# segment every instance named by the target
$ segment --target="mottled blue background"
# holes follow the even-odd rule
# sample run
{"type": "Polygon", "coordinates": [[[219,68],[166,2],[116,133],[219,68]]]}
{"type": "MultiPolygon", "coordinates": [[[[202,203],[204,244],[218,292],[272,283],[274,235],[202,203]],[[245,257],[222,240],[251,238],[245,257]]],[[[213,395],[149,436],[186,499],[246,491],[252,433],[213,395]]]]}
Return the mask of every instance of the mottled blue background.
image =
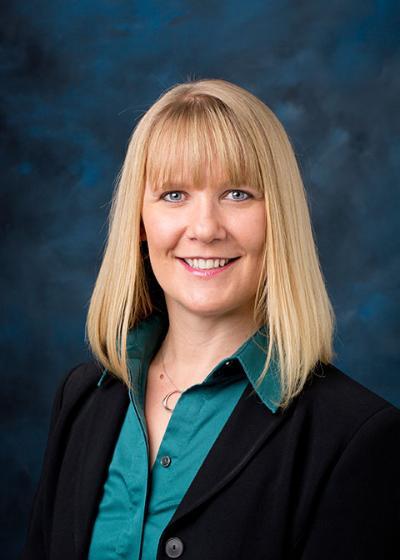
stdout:
{"type": "Polygon", "coordinates": [[[398,112],[399,98],[399,2],[342,0],[338,1],[253,0],[97,1],[38,0],[30,2],[14,1],[3,12],[1,67],[2,182],[1,187],[1,267],[2,321],[1,330],[2,396],[0,416],[3,430],[2,445],[1,558],[14,559],[23,539],[32,497],[37,484],[54,390],[63,372],[89,357],[84,340],[85,315],[105,241],[108,211],[114,180],[123,159],[129,135],[137,119],[166,88],[185,79],[216,77],[236,82],[260,96],[279,116],[293,141],[307,189],[322,266],[338,320],[335,365],[393,403],[400,405],[398,276],[400,272],[398,220],[400,157],[398,112]]]}

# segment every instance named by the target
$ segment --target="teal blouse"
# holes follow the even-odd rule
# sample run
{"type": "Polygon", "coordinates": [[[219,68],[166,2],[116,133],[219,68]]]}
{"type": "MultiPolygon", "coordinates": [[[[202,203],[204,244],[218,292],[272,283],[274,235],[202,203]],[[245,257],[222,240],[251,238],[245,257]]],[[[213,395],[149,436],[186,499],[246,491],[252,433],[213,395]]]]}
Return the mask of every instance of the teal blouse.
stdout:
{"type": "MultiPolygon", "coordinates": [[[[267,336],[264,329],[260,329],[230,356],[219,363],[200,384],[193,385],[183,392],[176,404],[161,443],[152,469],[149,465],[148,443],[144,409],[145,388],[148,368],[166,333],[167,325],[161,315],[154,314],[128,333],[128,363],[134,391],[129,391],[130,402],[113,454],[93,530],[88,560],[152,560],[156,557],[159,539],[246,387],[249,382],[254,385],[262,370],[266,356],[267,336]],[[236,360],[242,367],[233,367],[236,360]]],[[[278,371],[272,366],[257,392],[261,400],[273,413],[278,409],[273,401],[279,401],[280,387],[278,371]]]]}

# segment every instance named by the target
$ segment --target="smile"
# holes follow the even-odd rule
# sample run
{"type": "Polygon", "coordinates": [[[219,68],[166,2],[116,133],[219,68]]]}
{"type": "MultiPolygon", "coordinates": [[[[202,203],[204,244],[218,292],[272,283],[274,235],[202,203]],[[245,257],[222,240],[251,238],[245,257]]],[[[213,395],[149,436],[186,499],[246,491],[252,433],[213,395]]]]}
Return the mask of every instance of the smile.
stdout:
{"type": "Polygon", "coordinates": [[[196,276],[207,278],[212,277],[226,270],[232,266],[236,260],[237,260],[241,257],[230,258],[232,259],[222,258],[209,259],[197,258],[177,258],[184,266],[187,270],[196,276]]]}
{"type": "Polygon", "coordinates": [[[213,259],[193,258],[195,259],[187,258],[182,259],[191,267],[195,269],[201,269],[203,270],[208,269],[219,268],[225,266],[226,264],[235,259],[219,258],[213,259]]]}

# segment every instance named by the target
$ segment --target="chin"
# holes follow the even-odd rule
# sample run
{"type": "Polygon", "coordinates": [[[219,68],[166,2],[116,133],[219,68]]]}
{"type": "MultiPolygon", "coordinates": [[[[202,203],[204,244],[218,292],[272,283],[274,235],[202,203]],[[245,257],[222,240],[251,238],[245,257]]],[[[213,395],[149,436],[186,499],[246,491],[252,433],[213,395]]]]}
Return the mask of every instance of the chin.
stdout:
{"type": "Polygon", "coordinates": [[[213,304],[209,301],[205,301],[197,304],[193,303],[182,306],[189,312],[200,317],[209,317],[207,318],[215,317],[215,318],[234,314],[239,313],[243,310],[235,305],[222,305],[220,301],[216,302],[213,304]]]}

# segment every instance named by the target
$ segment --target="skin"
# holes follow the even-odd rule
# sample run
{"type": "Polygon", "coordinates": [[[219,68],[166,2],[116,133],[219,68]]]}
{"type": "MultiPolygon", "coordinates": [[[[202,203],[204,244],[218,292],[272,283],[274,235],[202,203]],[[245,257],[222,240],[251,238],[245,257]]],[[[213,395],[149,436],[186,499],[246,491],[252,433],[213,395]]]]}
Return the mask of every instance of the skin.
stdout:
{"type": "MultiPolygon", "coordinates": [[[[199,188],[195,188],[188,179],[182,184],[173,183],[162,190],[155,190],[151,184],[146,184],[142,212],[142,238],[147,239],[151,264],[155,275],[164,292],[169,316],[170,327],[162,348],[167,369],[169,363],[174,373],[174,380],[181,387],[187,387],[196,382],[200,382],[219,361],[237,349],[258,327],[253,321],[253,307],[262,260],[266,222],[264,197],[251,186],[245,185],[239,189],[231,186],[223,174],[207,173],[199,188]],[[218,275],[200,275],[184,266],[181,259],[185,258],[239,258],[218,275]]],[[[158,354],[152,365],[156,367],[161,358],[158,354]]]]}

